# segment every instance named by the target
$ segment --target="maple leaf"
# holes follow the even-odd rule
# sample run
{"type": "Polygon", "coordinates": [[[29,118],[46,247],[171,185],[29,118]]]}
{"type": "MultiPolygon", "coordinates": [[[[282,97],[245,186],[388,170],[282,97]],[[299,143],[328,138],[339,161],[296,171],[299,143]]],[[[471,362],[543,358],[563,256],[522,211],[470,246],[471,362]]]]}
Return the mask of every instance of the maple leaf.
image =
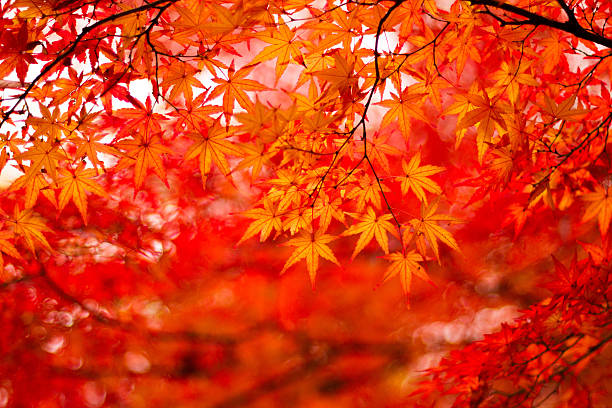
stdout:
{"type": "Polygon", "coordinates": [[[270,167],[272,163],[270,159],[274,154],[274,152],[266,152],[265,150],[266,146],[262,143],[258,141],[254,145],[250,143],[242,143],[238,145],[241,151],[242,161],[236,166],[235,170],[239,170],[249,168],[251,169],[251,183],[253,183],[258,177],[261,171],[264,166],[270,167]]]}
{"type": "MultiPolygon", "coordinates": [[[[371,179],[367,176],[364,176],[359,179],[359,185],[352,189],[348,194],[348,198],[357,200],[356,206],[358,211],[361,212],[369,201],[375,208],[380,209],[382,204],[381,195],[381,189],[376,181],[371,179]]],[[[385,192],[391,191],[385,184],[381,183],[382,191],[385,192]]]]}
{"type": "Polygon", "coordinates": [[[99,142],[106,136],[100,133],[94,134],[87,133],[80,137],[74,137],[70,139],[77,147],[77,149],[73,156],[81,158],[86,156],[99,174],[103,174],[105,168],[103,162],[98,158],[98,154],[106,154],[116,156],[123,154],[112,146],[99,142]]]}
{"type": "Polygon", "coordinates": [[[205,186],[207,177],[211,170],[213,161],[223,175],[228,175],[231,171],[225,155],[243,156],[241,149],[235,144],[226,139],[230,136],[217,122],[211,127],[202,127],[198,133],[193,132],[189,134],[189,137],[195,140],[195,144],[191,145],[185,154],[184,160],[188,161],[198,157],[198,160],[203,186],[205,186]]]}
{"type": "Polygon", "coordinates": [[[441,194],[442,190],[436,182],[428,178],[430,176],[445,170],[443,167],[428,165],[419,167],[421,159],[420,152],[416,153],[408,163],[402,160],[402,167],[406,176],[398,177],[401,182],[402,193],[407,194],[409,190],[412,190],[418,199],[426,204],[427,204],[427,198],[424,189],[434,194],[441,194]]]}
{"type": "Polygon", "coordinates": [[[522,205],[518,204],[511,204],[507,209],[508,213],[504,221],[504,225],[508,225],[514,222],[514,239],[516,239],[522,230],[528,218],[533,215],[533,210],[527,206],[522,205]]]}
{"type": "Polygon", "coordinates": [[[166,174],[161,155],[164,154],[171,154],[172,150],[162,144],[161,139],[159,134],[141,133],[134,133],[131,139],[125,139],[118,142],[116,146],[125,150],[125,157],[118,163],[117,168],[122,168],[134,165],[135,167],[134,173],[135,193],[139,190],[147,174],[147,170],[150,168],[167,184],[166,174]]]}
{"type": "Polygon", "coordinates": [[[57,207],[57,203],[54,192],[51,188],[51,184],[43,173],[39,173],[30,178],[25,175],[20,177],[13,182],[8,191],[15,191],[25,187],[26,192],[25,196],[24,205],[25,208],[32,208],[36,203],[41,192],[55,207],[57,207]]]}
{"type": "Polygon", "coordinates": [[[384,100],[378,103],[378,104],[389,108],[382,120],[381,126],[386,126],[397,120],[400,129],[405,139],[408,140],[410,136],[411,123],[411,119],[414,118],[427,122],[427,120],[421,108],[422,102],[425,94],[416,91],[414,87],[407,87],[399,95],[391,93],[392,100],[384,100]]]}
{"type": "Polygon", "coordinates": [[[411,220],[410,222],[414,229],[415,234],[422,235],[426,238],[430,245],[438,262],[440,263],[438,239],[453,249],[459,250],[458,244],[449,232],[438,225],[439,222],[454,223],[461,222],[458,219],[449,215],[435,213],[438,207],[439,197],[428,206],[421,204],[421,218],[411,220]]]}
{"type": "Polygon", "coordinates": [[[550,71],[561,62],[562,59],[565,59],[564,53],[569,50],[567,44],[559,38],[559,33],[554,30],[551,30],[547,32],[548,37],[541,40],[541,44],[544,46],[542,52],[542,60],[545,64],[544,71],[550,71]]]}
{"type": "Polygon", "coordinates": [[[55,142],[48,141],[42,142],[34,139],[33,146],[29,147],[25,152],[16,156],[15,159],[20,160],[30,160],[30,166],[26,174],[26,182],[30,182],[43,168],[53,180],[57,180],[57,169],[58,161],[65,159],[66,155],[60,150],[60,144],[55,142]]]}
{"type": "Polygon", "coordinates": [[[582,196],[582,200],[589,202],[589,204],[582,219],[582,222],[586,222],[596,217],[597,217],[600,231],[602,237],[606,236],[608,231],[609,225],[612,218],[612,188],[600,186],[599,185],[595,187],[595,191],[587,193],[582,196]]]}
{"type": "Polygon", "coordinates": [[[270,126],[274,119],[274,114],[273,110],[263,104],[257,98],[255,103],[248,108],[246,112],[239,112],[234,115],[235,117],[241,124],[238,129],[238,132],[243,133],[247,133],[253,135],[257,134],[270,126]]]}
{"type": "Polygon", "coordinates": [[[373,164],[380,164],[381,168],[387,172],[390,172],[389,157],[401,155],[402,152],[397,148],[391,145],[386,143],[389,138],[389,134],[380,134],[376,133],[373,138],[368,137],[366,142],[367,146],[366,150],[362,145],[358,147],[357,151],[362,154],[367,152],[368,157],[373,164]]]}
{"type": "Polygon", "coordinates": [[[546,283],[545,287],[553,291],[554,294],[568,294],[572,289],[576,289],[580,276],[577,266],[577,258],[575,253],[569,268],[569,269],[559,261],[556,257],[552,256],[555,268],[554,279],[546,283]]]}
{"type": "Polygon", "coordinates": [[[483,90],[479,93],[472,93],[467,96],[466,102],[470,102],[470,106],[474,108],[467,112],[457,125],[457,129],[460,130],[477,124],[477,139],[478,157],[479,163],[481,163],[495,129],[504,129],[506,125],[502,114],[510,112],[508,106],[497,98],[491,99],[486,90],[483,90]]]}
{"type": "Polygon", "coordinates": [[[339,221],[343,224],[345,223],[345,212],[340,207],[343,201],[339,198],[335,198],[334,200],[330,200],[329,196],[323,192],[322,192],[316,200],[314,209],[315,217],[319,217],[319,230],[322,232],[326,232],[333,218],[339,221]]]}
{"type": "Polygon", "coordinates": [[[98,175],[96,169],[85,169],[83,162],[74,170],[61,169],[60,173],[64,175],[59,179],[57,184],[62,189],[59,195],[58,203],[60,213],[69,201],[72,200],[80,212],[84,222],[87,226],[87,199],[86,192],[90,192],[103,197],[107,196],[106,191],[92,179],[98,175]]]}
{"type": "Polygon", "coordinates": [[[205,37],[207,23],[210,23],[209,18],[209,12],[210,5],[206,2],[191,2],[189,8],[179,4],[173,8],[181,16],[172,23],[173,29],[174,27],[173,37],[177,42],[199,34],[200,37],[205,37]]]}
{"type": "Polygon", "coordinates": [[[245,23],[246,16],[242,9],[240,8],[229,9],[218,4],[213,3],[211,8],[215,11],[216,22],[209,22],[205,24],[205,30],[213,34],[226,34],[231,32],[245,23]]]}
{"type": "Polygon", "coordinates": [[[499,179],[501,183],[507,183],[510,179],[514,165],[513,151],[507,147],[504,147],[493,150],[492,152],[495,157],[492,160],[490,166],[495,173],[497,178],[499,179]]]}
{"type": "Polygon", "coordinates": [[[245,91],[262,91],[267,89],[267,87],[256,81],[246,78],[256,66],[257,64],[246,65],[236,72],[233,59],[227,72],[227,80],[219,78],[213,78],[213,81],[218,84],[210,93],[205,101],[207,102],[219,96],[223,95],[223,111],[228,117],[232,115],[234,108],[234,102],[237,101],[240,106],[246,110],[250,110],[252,103],[245,91]]]}
{"type": "Polygon", "coordinates": [[[297,208],[290,211],[285,214],[285,219],[283,229],[285,231],[289,230],[291,235],[295,235],[298,231],[302,230],[311,231],[313,209],[309,208],[300,207],[302,208],[297,208]]]}
{"type": "Polygon", "coordinates": [[[357,242],[351,258],[354,259],[374,237],[376,240],[386,255],[389,252],[387,231],[396,235],[396,227],[388,220],[392,219],[392,214],[384,214],[378,218],[372,207],[367,207],[367,214],[359,215],[351,215],[357,218],[360,222],[349,227],[342,235],[350,235],[361,234],[357,242]]]}
{"type": "Polygon", "coordinates": [[[357,78],[354,74],[354,63],[349,63],[346,58],[343,58],[339,51],[333,54],[334,62],[334,67],[324,69],[313,73],[317,77],[331,84],[331,89],[337,90],[341,95],[345,95],[350,88],[356,86],[358,82],[357,78]]]}
{"type": "Polygon", "coordinates": [[[34,64],[38,61],[27,51],[30,44],[30,33],[28,27],[28,21],[24,19],[19,26],[19,28],[15,27],[8,31],[6,25],[3,25],[3,44],[0,61],[0,76],[3,78],[15,70],[18,78],[22,85],[25,81],[28,72],[29,64],[34,64]]]}
{"type": "Polygon", "coordinates": [[[35,131],[32,137],[37,138],[41,136],[47,136],[49,140],[55,141],[61,139],[63,132],[68,131],[62,124],[65,120],[65,114],[60,117],[60,108],[55,108],[52,114],[46,106],[39,104],[39,108],[43,117],[41,118],[31,117],[26,120],[26,123],[32,126],[35,130],[35,131]]]}
{"type": "Polygon", "coordinates": [[[510,101],[515,102],[519,100],[519,91],[520,89],[519,84],[524,84],[532,86],[538,86],[538,83],[531,74],[525,71],[530,71],[530,63],[522,63],[517,67],[515,64],[502,61],[500,69],[490,76],[497,81],[496,85],[502,89],[505,89],[508,94],[510,101]]]}
{"type": "Polygon", "coordinates": [[[194,87],[199,88],[205,88],[200,81],[196,78],[194,76],[198,71],[190,65],[182,63],[174,63],[169,65],[164,76],[163,75],[164,80],[160,85],[166,89],[172,88],[168,97],[169,100],[175,100],[181,93],[187,102],[193,100],[193,91],[194,87]]]}
{"type": "Polygon", "coordinates": [[[241,213],[241,215],[255,220],[249,226],[237,244],[238,245],[260,232],[260,242],[265,241],[273,230],[280,232],[282,231],[283,227],[282,219],[275,205],[267,196],[263,201],[264,208],[255,208],[241,213]]]}
{"type": "Polygon", "coordinates": [[[548,95],[544,95],[545,100],[545,104],[542,108],[545,112],[558,119],[566,120],[570,121],[579,119],[577,117],[584,115],[589,112],[588,110],[582,109],[573,109],[573,106],[576,100],[576,94],[564,100],[558,104],[552,99],[548,95]]]}
{"type": "Polygon", "coordinates": [[[43,234],[43,232],[49,232],[52,230],[47,227],[41,218],[35,214],[32,209],[26,209],[21,211],[18,206],[14,207],[13,217],[8,219],[7,223],[12,226],[13,231],[15,235],[20,236],[24,239],[28,248],[34,253],[37,246],[41,246],[49,251],[53,251],[47,240],[43,234]]]}
{"type": "Polygon", "coordinates": [[[296,248],[285,264],[280,273],[282,274],[290,267],[299,261],[305,259],[307,264],[307,268],[312,286],[314,287],[316,275],[319,263],[319,256],[340,266],[340,264],[327,244],[336,239],[334,236],[322,233],[318,231],[314,232],[303,231],[299,236],[288,241],[283,245],[294,246],[296,248]]]}
{"type": "Polygon", "coordinates": [[[0,232],[0,276],[2,276],[4,272],[4,261],[2,253],[6,254],[16,259],[22,259],[22,257],[9,239],[14,237],[13,231],[4,230],[0,232]]]}
{"type": "Polygon", "coordinates": [[[260,34],[255,37],[271,45],[266,47],[253,59],[252,63],[257,63],[276,58],[276,67],[275,69],[277,82],[286,69],[291,58],[298,59],[302,59],[302,54],[300,50],[300,41],[294,40],[295,32],[288,27],[283,21],[280,20],[278,30],[269,35],[260,34]]]}
{"type": "Polygon", "coordinates": [[[276,186],[269,190],[268,196],[275,200],[279,200],[279,210],[284,210],[293,205],[298,207],[307,194],[304,189],[300,188],[300,187],[303,182],[303,177],[295,172],[288,170],[279,170],[277,173],[278,178],[268,180],[271,185],[276,186]]]}
{"type": "Polygon", "coordinates": [[[430,280],[423,267],[418,263],[424,261],[422,255],[414,251],[409,251],[404,253],[400,252],[394,252],[383,257],[391,262],[391,264],[387,269],[384,278],[384,282],[399,274],[401,284],[408,303],[408,296],[410,293],[412,278],[413,274],[426,281],[430,281],[430,280]]]}

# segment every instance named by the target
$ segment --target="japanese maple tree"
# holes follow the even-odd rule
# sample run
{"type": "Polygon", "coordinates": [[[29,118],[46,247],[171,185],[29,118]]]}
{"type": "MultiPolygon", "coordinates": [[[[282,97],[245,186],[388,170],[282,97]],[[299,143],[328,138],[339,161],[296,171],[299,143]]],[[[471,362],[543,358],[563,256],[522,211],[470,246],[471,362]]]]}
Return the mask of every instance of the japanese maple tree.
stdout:
{"type": "Polygon", "coordinates": [[[391,1],[5,0],[0,1],[0,166],[4,187],[0,192],[0,407],[308,406],[605,407],[611,403],[609,366],[612,351],[610,222],[612,218],[612,178],[609,135],[612,124],[612,2],[605,0],[399,0],[391,1]]]}

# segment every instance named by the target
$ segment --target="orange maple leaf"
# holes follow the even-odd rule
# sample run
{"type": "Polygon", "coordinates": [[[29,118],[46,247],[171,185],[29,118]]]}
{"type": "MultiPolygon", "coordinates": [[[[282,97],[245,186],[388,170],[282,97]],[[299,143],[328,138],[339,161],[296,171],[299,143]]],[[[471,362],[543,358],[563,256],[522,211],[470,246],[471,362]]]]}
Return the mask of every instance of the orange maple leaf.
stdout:
{"type": "Polygon", "coordinates": [[[196,78],[194,76],[198,71],[190,65],[182,63],[174,63],[169,65],[164,76],[164,80],[161,85],[166,89],[172,88],[168,97],[169,100],[174,101],[181,93],[187,102],[193,100],[193,87],[205,88],[200,81],[196,78]]]}
{"type": "Polygon", "coordinates": [[[61,212],[71,198],[82,216],[84,223],[87,224],[87,199],[86,192],[88,191],[103,197],[107,195],[106,191],[98,184],[91,179],[97,176],[97,171],[94,169],[85,169],[83,162],[74,170],[61,169],[60,171],[63,175],[58,181],[58,186],[62,188],[58,200],[59,211],[61,212]]]}
{"type": "Polygon", "coordinates": [[[548,95],[544,95],[545,100],[545,104],[542,108],[545,112],[556,118],[569,121],[579,119],[576,118],[589,112],[588,110],[582,109],[573,109],[573,106],[576,100],[576,94],[564,100],[558,104],[552,99],[548,95]]]}
{"type": "Polygon", "coordinates": [[[2,276],[4,269],[4,260],[1,253],[4,253],[12,257],[17,259],[21,259],[22,257],[9,239],[14,237],[13,231],[4,230],[0,232],[0,276],[2,276]]]}
{"type": "Polygon", "coordinates": [[[381,126],[386,126],[396,120],[403,135],[406,140],[410,138],[411,120],[413,118],[428,122],[421,108],[422,102],[425,94],[415,91],[415,87],[407,87],[398,95],[391,93],[392,100],[383,100],[377,104],[389,108],[382,120],[381,126]]]}
{"type": "Polygon", "coordinates": [[[116,148],[100,142],[100,140],[107,136],[102,133],[89,133],[89,132],[80,137],[76,137],[69,139],[77,146],[77,150],[74,155],[75,157],[80,158],[86,156],[99,174],[103,173],[105,168],[103,162],[98,157],[99,153],[117,156],[122,154],[116,148]]]}
{"type": "Polygon", "coordinates": [[[503,114],[511,112],[509,108],[505,103],[499,101],[499,98],[491,98],[485,89],[480,92],[468,94],[467,99],[464,103],[468,103],[474,108],[466,113],[457,125],[457,131],[477,124],[477,139],[478,157],[479,163],[481,163],[490,141],[496,128],[503,129],[506,127],[503,114]]]}
{"type": "Polygon", "coordinates": [[[43,118],[32,117],[28,118],[25,122],[35,129],[34,138],[38,138],[43,135],[48,137],[48,139],[53,141],[61,139],[63,133],[68,130],[62,125],[66,120],[65,113],[60,116],[61,109],[55,108],[52,114],[47,107],[39,103],[39,108],[43,118]]]}
{"type": "Polygon", "coordinates": [[[246,169],[251,168],[251,184],[255,181],[264,166],[270,167],[273,163],[269,160],[274,154],[274,152],[266,152],[266,147],[261,141],[256,141],[255,144],[251,143],[240,143],[239,148],[242,152],[243,160],[236,166],[235,170],[246,169]]]}
{"type": "Polygon", "coordinates": [[[54,192],[51,188],[51,184],[43,173],[38,173],[29,178],[27,176],[27,171],[25,175],[20,177],[13,182],[8,191],[15,191],[25,187],[25,195],[24,208],[32,208],[37,202],[39,194],[41,193],[57,208],[57,203],[54,192]]]}
{"type": "Polygon", "coordinates": [[[435,214],[438,207],[439,197],[428,206],[421,204],[421,218],[411,220],[410,222],[414,229],[415,234],[424,236],[428,241],[437,260],[440,264],[439,249],[437,241],[440,240],[453,249],[458,250],[458,245],[451,233],[439,226],[438,222],[454,223],[461,222],[457,218],[444,214],[435,214]]]}
{"type": "Polygon", "coordinates": [[[341,95],[345,94],[348,89],[357,85],[358,83],[357,77],[354,74],[354,62],[350,64],[345,57],[344,59],[338,51],[333,55],[335,63],[333,67],[324,69],[313,73],[317,77],[331,84],[331,88],[337,90],[341,95]]]}
{"type": "Polygon", "coordinates": [[[117,168],[122,168],[135,165],[134,175],[135,185],[135,192],[139,190],[147,174],[147,170],[150,168],[167,184],[165,169],[161,155],[173,153],[172,151],[161,143],[161,139],[159,134],[152,134],[148,133],[144,134],[138,133],[134,133],[131,139],[125,139],[118,142],[116,146],[126,151],[126,156],[118,163],[117,168]]]}
{"type": "Polygon", "coordinates": [[[198,157],[199,166],[204,187],[205,186],[207,177],[211,170],[213,161],[219,169],[224,175],[228,175],[231,171],[225,155],[243,156],[243,154],[239,147],[226,139],[230,136],[217,122],[211,127],[204,127],[197,133],[193,132],[189,134],[189,137],[195,140],[195,144],[191,145],[185,154],[184,159],[187,161],[198,157]]]}
{"type": "Polygon", "coordinates": [[[266,47],[253,59],[252,63],[257,63],[276,58],[276,67],[275,69],[277,82],[286,69],[289,63],[291,58],[297,59],[301,59],[302,54],[300,50],[300,41],[295,41],[295,32],[290,29],[285,23],[281,21],[277,32],[273,32],[273,34],[260,34],[255,37],[271,45],[266,47]]]}
{"type": "Polygon", "coordinates": [[[12,226],[13,231],[15,235],[20,236],[24,239],[27,246],[34,254],[36,247],[41,246],[50,251],[52,251],[51,247],[42,232],[49,232],[52,230],[46,226],[42,219],[35,214],[32,209],[26,209],[22,211],[16,205],[14,208],[13,217],[8,219],[7,223],[12,226]]]}
{"type": "Polygon", "coordinates": [[[60,150],[60,144],[55,142],[34,140],[33,146],[29,147],[25,152],[14,157],[18,160],[30,160],[30,166],[25,176],[26,178],[26,183],[31,181],[31,179],[40,173],[41,169],[45,170],[53,180],[57,180],[57,169],[58,161],[65,159],[66,155],[60,150]]]}
{"type": "Polygon", "coordinates": [[[361,212],[364,208],[367,202],[370,202],[375,208],[380,209],[382,204],[381,191],[382,186],[382,192],[386,192],[390,191],[386,185],[381,183],[381,187],[379,187],[378,183],[367,176],[364,176],[359,179],[359,185],[352,189],[348,194],[348,198],[356,200],[357,211],[361,212]]]}
{"type": "Polygon", "coordinates": [[[257,64],[247,65],[235,72],[233,60],[227,72],[227,79],[213,78],[213,81],[218,84],[210,93],[205,101],[207,102],[219,96],[223,95],[223,111],[227,117],[232,115],[234,108],[234,102],[237,101],[240,106],[247,110],[251,109],[252,102],[245,91],[262,91],[268,88],[255,80],[246,78],[256,66],[257,64]]]}
{"type": "Polygon", "coordinates": [[[319,227],[320,231],[325,232],[328,228],[333,218],[339,221],[343,224],[345,223],[345,212],[340,207],[343,201],[339,198],[331,200],[328,195],[323,192],[322,191],[315,203],[314,211],[315,213],[315,217],[319,217],[319,227]]]}
{"type": "Polygon", "coordinates": [[[581,222],[585,222],[597,217],[600,231],[602,237],[606,236],[612,216],[612,187],[605,187],[597,185],[594,192],[590,192],[583,195],[582,199],[590,203],[587,208],[581,222]]]}

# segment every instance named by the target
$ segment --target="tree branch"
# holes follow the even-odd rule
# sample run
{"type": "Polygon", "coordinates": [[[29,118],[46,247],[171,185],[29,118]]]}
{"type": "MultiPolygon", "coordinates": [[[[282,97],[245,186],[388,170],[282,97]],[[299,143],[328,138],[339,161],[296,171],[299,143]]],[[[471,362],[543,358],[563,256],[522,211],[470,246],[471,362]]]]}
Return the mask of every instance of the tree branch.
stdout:
{"type": "Polygon", "coordinates": [[[66,58],[72,54],[80,43],[90,32],[99,27],[116,20],[129,15],[152,9],[161,9],[166,7],[170,4],[177,2],[179,0],[158,0],[151,3],[145,3],[144,5],[121,12],[107,17],[89,26],[85,27],[68,48],[56,56],[54,60],[50,63],[42,68],[40,72],[29,84],[18,98],[14,105],[7,111],[2,114],[1,126],[8,120],[11,114],[15,112],[20,103],[24,101],[29,93],[40,80],[46,75],[50,73],[53,68],[66,58]]]}
{"type": "Polygon", "coordinates": [[[612,50],[612,39],[603,36],[587,30],[579,25],[571,9],[562,0],[560,3],[568,17],[568,21],[562,22],[556,21],[508,3],[504,3],[496,0],[467,0],[473,5],[480,5],[505,11],[526,18],[526,20],[512,21],[505,22],[506,25],[526,25],[545,26],[557,29],[575,36],[578,38],[592,42],[603,46],[612,50]]]}

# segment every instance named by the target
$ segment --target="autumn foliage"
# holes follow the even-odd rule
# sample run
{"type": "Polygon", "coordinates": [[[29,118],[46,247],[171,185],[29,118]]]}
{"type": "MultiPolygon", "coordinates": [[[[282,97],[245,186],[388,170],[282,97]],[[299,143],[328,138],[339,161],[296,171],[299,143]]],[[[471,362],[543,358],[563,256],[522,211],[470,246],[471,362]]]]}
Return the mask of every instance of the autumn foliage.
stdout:
{"type": "Polygon", "coordinates": [[[4,185],[0,200],[0,407],[209,407],[268,406],[610,407],[611,279],[612,149],[612,3],[607,0],[415,0],[373,1],[7,0],[0,1],[0,177],[4,185]]]}

